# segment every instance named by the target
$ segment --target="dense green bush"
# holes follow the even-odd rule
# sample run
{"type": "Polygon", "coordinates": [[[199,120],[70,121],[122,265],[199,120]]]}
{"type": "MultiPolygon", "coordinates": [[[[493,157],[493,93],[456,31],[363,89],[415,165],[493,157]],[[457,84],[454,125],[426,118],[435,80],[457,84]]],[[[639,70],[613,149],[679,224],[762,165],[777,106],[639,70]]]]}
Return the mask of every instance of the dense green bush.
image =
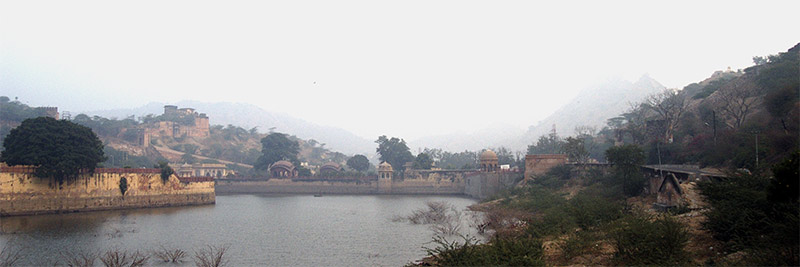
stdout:
{"type": "Polygon", "coordinates": [[[532,184],[541,186],[546,188],[553,189],[557,189],[563,187],[566,183],[567,180],[559,178],[559,177],[551,175],[544,175],[534,178],[530,183],[532,184]]]}
{"type": "Polygon", "coordinates": [[[568,233],[577,227],[575,220],[570,214],[565,205],[558,205],[542,211],[538,217],[528,222],[525,232],[530,235],[536,236],[559,235],[568,233]]]}
{"type": "Polygon", "coordinates": [[[700,183],[699,188],[711,208],[706,214],[707,219],[704,225],[714,237],[724,243],[728,252],[747,251],[746,256],[741,264],[756,265],[796,265],[800,260],[800,207],[797,202],[797,170],[800,166],[797,160],[797,155],[793,155],[771,169],[776,178],[770,179],[757,175],[739,174],[721,181],[700,183]]]}
{"type": "Polygon", "coordinates": [[[119,182],[119,187],[121,195],[124,196],[128,188],[128,183],[126,177],[121,177],[120,181],[119,182]]]}
{"type": "Polygon", "coordinates": [[[166,161],[159,161],[157,165],[154,166],[154,168],[159,168],[160,170],[160,176],[162,180],[162,182],[166,183],[169,179],[170,176],[174,174],[174,170],[170,167],[166,161]]]}
{"type": "Polygon", "coordinates": [[[563,196],[553,191],[538,185],[534,185],[529,187],[527,191],[514,198],[510,202],[508,206],[514,209],[518,209],[533,213],[539,213],[553,207],[565,205],[566,201],[563,196]]]}
{"type": "Polygon", "coordinates": [[[769,181],[762,177],[745,174],[740,174],[722,181],[712,182],[713,181],[698,183],[702,194],[711,208],[706,214],[708,220],[704,223],[704,227],[709,230],[716,239],[728,243],[730,249],[737,250],[742,248],[753,242],[756,237],[769,232],[766,213],[768,206],[766,195],[766,191],[769,181]]]}
{"type": "Polygon", "coordinates": [[[540,239],[530,236],[516,238],[495,238],[486,244],[477,244],[476,240],[471,238],[465,237],[463,243],[447,241],[444,237],[435,237],[434,242],[438,247],[426,250],[431,257],[434,265],[439,266],[544,266],[542,242],[540,239]]]}
{"type": "Polygon", "coordinates": [[[689,235],[685,226],[670,216],[661,216],[654,218],[641,214],[632,214],[624,217],[616,222],[609,235],[616,250],[614,257],[615,264],[624,265],[679,265],[688,262],[689,257],[684,248],[689,239],[689,235]]]}
{"type": "Polygon", "coordinates": [[[624,145],[609,148],[606,152],[607,161],[613,165],[609,186],[621,186],[622,190],[625,195],[630,197],[640,195],[643,190],[646,180],[641,172],[640,167],[645,162],[645,156],[643,151],[638,145],[624,145]]]}
{"type": "Polygon", "coordinates": [[[599,237],[597,233],[592,231],[579,231],[569,235],[567,239],[562,243],[560,243],[558,247],[561,252],[561,257],[565,262],[569,262],[572,258],[583,255],[595,253],[599,248],[598,243],[599,237]]]}
{"type": "Polygon", "coordinates": [[[572,165],[564,164],[562,164],[554,167],[547,171],[547,175],[556,177],[557,178],[563,180],[567,180],[571,178],[572,176],[572,172],[574,168],[572,165]]]}
{"type": "Polygon", "coordinates": [[[768,190],[768,200],[776,202],[792,202],[796,203],[800,197],[800,151],[796,151],[783,161],[780,163],[775,165],[772,170],[774,177],[770,182],[768,190]]]}
{"type": "Polygon", "coordinates": [[[602,225],[617,219],[622,215],[623,207],[622,203],[602,196],[599,192],[593,192],[590,190],[585,190],[571,199],[567,208],[575,223],[581,228],[585,229],[602,225]]]}

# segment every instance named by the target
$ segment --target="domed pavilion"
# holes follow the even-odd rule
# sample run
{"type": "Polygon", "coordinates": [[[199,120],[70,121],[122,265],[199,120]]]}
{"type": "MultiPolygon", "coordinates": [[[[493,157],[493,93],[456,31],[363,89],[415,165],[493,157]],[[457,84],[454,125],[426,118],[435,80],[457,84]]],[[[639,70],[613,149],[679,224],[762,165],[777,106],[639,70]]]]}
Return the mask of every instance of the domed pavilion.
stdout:
{"type": "Polygon", "coordinates": [[[269,169],[271,177],[280,178],[291,178],[297,176],[297,171],[294,165],[288,161],[282,160],[272,164],[269,169]]]}
{"type": "Polygon", "coordinates": [[[479,158],[480,162],[480,167],[481,171],[486,172],[494,172],[498,170],[498,157],[495,152],[492,151],[487,149],[481,153],[479,158]]]}

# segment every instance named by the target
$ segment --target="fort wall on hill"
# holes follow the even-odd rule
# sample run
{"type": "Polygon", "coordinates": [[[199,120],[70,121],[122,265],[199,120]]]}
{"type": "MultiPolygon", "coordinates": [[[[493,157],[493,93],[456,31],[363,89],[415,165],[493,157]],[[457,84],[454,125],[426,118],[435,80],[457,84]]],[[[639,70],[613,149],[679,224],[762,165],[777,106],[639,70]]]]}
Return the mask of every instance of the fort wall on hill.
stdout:
{"type": "Polygon", "coordinates": [[[215,188],[213,179],[208,177],[180,178],[172,174],[167,181],[162,181],[159,169],[96,169],[94,173],[85,175],[73,181],[66,181],[60,184],[52,178],[38,178],[33,175],[34,169],[29,167],[1,167],[0,172],[0,216],[42,214],[119,209],[211,204],[215,203],[215,188]],[[123,194],[119,183],[124,179],[127,184],[127,189],[123,194]]]}

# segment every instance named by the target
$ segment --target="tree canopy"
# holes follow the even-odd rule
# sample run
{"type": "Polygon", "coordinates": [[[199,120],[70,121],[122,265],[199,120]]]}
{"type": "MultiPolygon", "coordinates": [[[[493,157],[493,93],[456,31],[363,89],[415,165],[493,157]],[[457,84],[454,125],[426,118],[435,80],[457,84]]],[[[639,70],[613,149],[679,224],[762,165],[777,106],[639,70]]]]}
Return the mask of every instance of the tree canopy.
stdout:
{"type": "Polygon", "coordinates": [[[360,172],[366,171],[369,167],[369,162],[367,158],[363,155],[357,154],[347,160],[346,164],[350,168],[360,172]]]}
{"type": "Polygon", "coordinates": [[[562,149],[567,155],[570,161],[581,163],[586,163],[589,158],[589,151],[586,150],[585,145],[585,140],[581,138],[571,137],[567,137],[563,145],[562,144],[562,149]]]}
{"type": "Polygon", "coordinates": [[[527,154],[561,154],[562,152],[561,147],[562,149],[563,142],[559,136],[555,132],[551,132],[549,135],[545,136],[544,135],[540,136],[536,144],[529,145],[527,150],[527,154]]]}
{"type": "Polygon", "coordinates": [[[379,137],[375,142],[379,145],[376,150],[380,155],[380,160],[388,162],[396,170],[400,171],[404,170],[404,164],[407,162],[412,162],[415,158],[406,144],[404,140],[394,137],[390,139],[384,135],[379,137]]]}
{"type": "Polygon", "coordinates": [[[299,145],[296,141],[290,140],[286,134],[278,133],[273,132],[261,140],[262,146],[262,155],[257,160],[255,164],[256,169],[265,170],[272,164],[281,160],[287,160],[298,166],[299,164],[297,157],[299,150],[299,145]]]}
{"type": "Polygon", "coordinates": [[[30,165],[37,166],[35,176],[45,178],[54,178],[60,182],[78,177],[82,170],[93,172],[99,163],[105,160],[103,145],[95,133],[89,128],[64,120],[58,120],[48,117],[39,117],[25,120],[16,128],[12,129],[3,142],[4,150],[0,156],[0,160],[10,165],[30,165]]]}
{"type": "Polygon", "coordinates": [[[472,151],[465,151],[461,152],[453,153],[439,149],[433,149],[425,148],[423,153],[430,155],[433,160],[437,162],[437,167],[445,169],[473,169],[477,168],[478,164],[478,152],[472,151]]]}
{"type": "Polygon", "coordinates": [[[644,162],[645,157],[642,149],[636,145],[629,145],[617,146],[609,148],[606,152],[606,156],[609,163],[613,164],[612,178],[616,184],[622,187],[623,192],[628,196],[636,196],[640,194],[644,186],[645,180],[639,168],[644,162]]]}
{"type": "Polygon", "coordinates": [[[414,161],[414,165],[413,165],[415,169],[423,169],[427,170],[432,168],[433,163],[433,159],[427,154],[423,153],[419,153],[415,159],[414,161]]]}

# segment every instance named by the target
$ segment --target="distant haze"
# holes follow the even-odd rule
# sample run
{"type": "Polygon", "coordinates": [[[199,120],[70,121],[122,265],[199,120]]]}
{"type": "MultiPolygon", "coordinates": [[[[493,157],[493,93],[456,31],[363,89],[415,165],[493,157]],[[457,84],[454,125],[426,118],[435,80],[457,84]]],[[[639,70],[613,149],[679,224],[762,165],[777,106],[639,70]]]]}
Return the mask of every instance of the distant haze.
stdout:
{"type": "Polygon", "coordinates": [[[750,66],[752,56],[774,54],[786,50],[797,42],[797,12],[800,1],[661,1],[560,1],[556,3],[533,1],[240,1],[4,1],[0,3],[0,93],[32,106],[58,106],[61,111],[79,112],[140,107],[152,102],[171,103],[182,101],[248,103],[272,112],[283,113],[320,125],[342,128],[370,141],[384,134],[409,140],[482,131],[500,125],[522,130],[538,123],[575,97],[580,90],[616,77],[635,82],[643,73],[669,88],[679,88],[731,66],[734,70],[750,66]]]}

